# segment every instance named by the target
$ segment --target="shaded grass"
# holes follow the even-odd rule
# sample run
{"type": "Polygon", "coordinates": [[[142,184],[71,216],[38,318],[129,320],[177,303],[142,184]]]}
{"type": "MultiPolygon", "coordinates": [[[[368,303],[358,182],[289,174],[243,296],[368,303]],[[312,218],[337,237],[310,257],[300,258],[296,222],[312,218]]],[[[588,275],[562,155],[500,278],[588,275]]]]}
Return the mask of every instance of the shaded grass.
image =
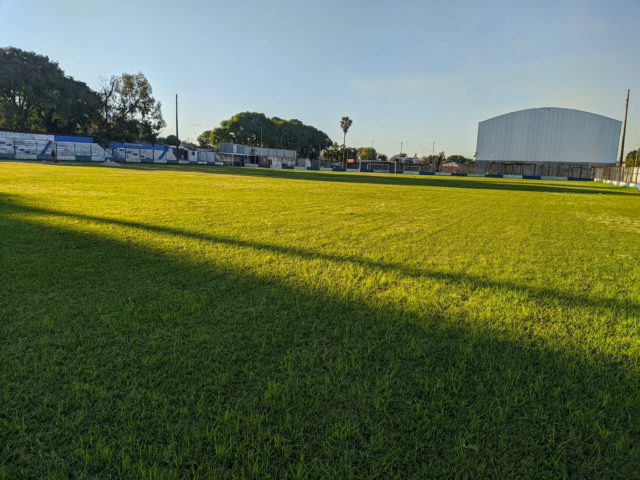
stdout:
{"type": "Polygon", "coordinates": [[[638,363],[639,273],[634,259],[639,254],[637,196],[491,189],[437,188],[432,185],[339,184],[185,172],[10,165],[0,170],[0,389],[0,472],[6,476],[92,476],[177,478],[187,476],[308,477],[630,478],[638,475],[638,363]]]}

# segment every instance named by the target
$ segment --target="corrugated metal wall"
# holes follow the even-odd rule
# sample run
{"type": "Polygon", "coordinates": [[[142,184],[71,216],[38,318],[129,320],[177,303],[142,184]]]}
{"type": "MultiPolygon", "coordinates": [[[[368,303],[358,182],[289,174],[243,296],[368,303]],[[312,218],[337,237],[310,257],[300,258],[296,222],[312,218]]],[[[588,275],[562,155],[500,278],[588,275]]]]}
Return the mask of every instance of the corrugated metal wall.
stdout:
{"type": "Polygon", "coordinates": [[[502,162],[539,162],[615,164],[617,155],[621,126],[620,121],[599,115],[571,109],[544,107],[513,112],[480,122],[478,129],[476,156],[477,161],[502,162]]]}

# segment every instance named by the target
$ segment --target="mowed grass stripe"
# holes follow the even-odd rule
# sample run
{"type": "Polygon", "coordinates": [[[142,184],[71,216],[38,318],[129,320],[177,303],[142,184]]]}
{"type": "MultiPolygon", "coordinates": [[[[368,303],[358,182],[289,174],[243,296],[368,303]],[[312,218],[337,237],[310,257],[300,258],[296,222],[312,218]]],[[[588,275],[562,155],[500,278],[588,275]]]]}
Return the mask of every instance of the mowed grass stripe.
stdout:
{"type": "Polygon", "coordinates": [[[0,169],[0,472],[6,477],[93,476],[177,478],[186,476],[295,477],[547,477],[631,478],[636,475],[638,460],[640,271],[632,259],[640,257],[638,194],[632,191],[594,184],[356,175],[207,168],[95,168],[2,163],[0,169]]]}

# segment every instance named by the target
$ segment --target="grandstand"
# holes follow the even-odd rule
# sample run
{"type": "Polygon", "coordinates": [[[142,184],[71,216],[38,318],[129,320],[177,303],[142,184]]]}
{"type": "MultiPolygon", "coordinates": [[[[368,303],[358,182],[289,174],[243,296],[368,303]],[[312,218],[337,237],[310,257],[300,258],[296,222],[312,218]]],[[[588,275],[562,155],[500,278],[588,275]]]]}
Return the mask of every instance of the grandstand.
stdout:
{"type": "Polygon", "coordinates": [[[101,162],[107,160],[112,160],[132,163],[214,164],[216,160],[216,154],[213,150],[181,148],[162,145],[138,144],[111,142],[106,150],[89,137],[8,132],[0,132],[0,158],[24,160],[50,160],[54,151],[58,160],[65,161],[92,161],[101,162]]]}
{"type": "Polygon", "coordinates": [[[249,146],[238,144],[221,143],[219,151],[217,154],[217,163],[222,165],[237,166],[242,165],[281,168],[294,168],[296,164],[297,154],[296,150],[277,149],[249,146]]]}
{"type": "Polygon", "coordinates": [[[102,147],[93,141],[92,137],[76,137],[72,136],[7,132],[0,131],[0,157],[9,159],[40,160],[50,159],[54,151],[58,159],[68,161],[104,161],[108,155],[102,147]]]}

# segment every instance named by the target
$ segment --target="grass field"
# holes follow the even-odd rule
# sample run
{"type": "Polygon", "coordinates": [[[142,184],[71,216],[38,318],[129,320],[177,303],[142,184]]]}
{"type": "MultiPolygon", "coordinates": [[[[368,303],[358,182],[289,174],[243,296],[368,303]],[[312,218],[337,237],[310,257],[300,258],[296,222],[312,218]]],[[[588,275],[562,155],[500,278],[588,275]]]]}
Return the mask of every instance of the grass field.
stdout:
{"type": "Polygon", "coordinates": [[[414,177],[244,169],[165,167],[109,168],[0,162],[0,478],[222,478],[640,478],[640,195],[635,191],[593,183],[414,177]]]}

